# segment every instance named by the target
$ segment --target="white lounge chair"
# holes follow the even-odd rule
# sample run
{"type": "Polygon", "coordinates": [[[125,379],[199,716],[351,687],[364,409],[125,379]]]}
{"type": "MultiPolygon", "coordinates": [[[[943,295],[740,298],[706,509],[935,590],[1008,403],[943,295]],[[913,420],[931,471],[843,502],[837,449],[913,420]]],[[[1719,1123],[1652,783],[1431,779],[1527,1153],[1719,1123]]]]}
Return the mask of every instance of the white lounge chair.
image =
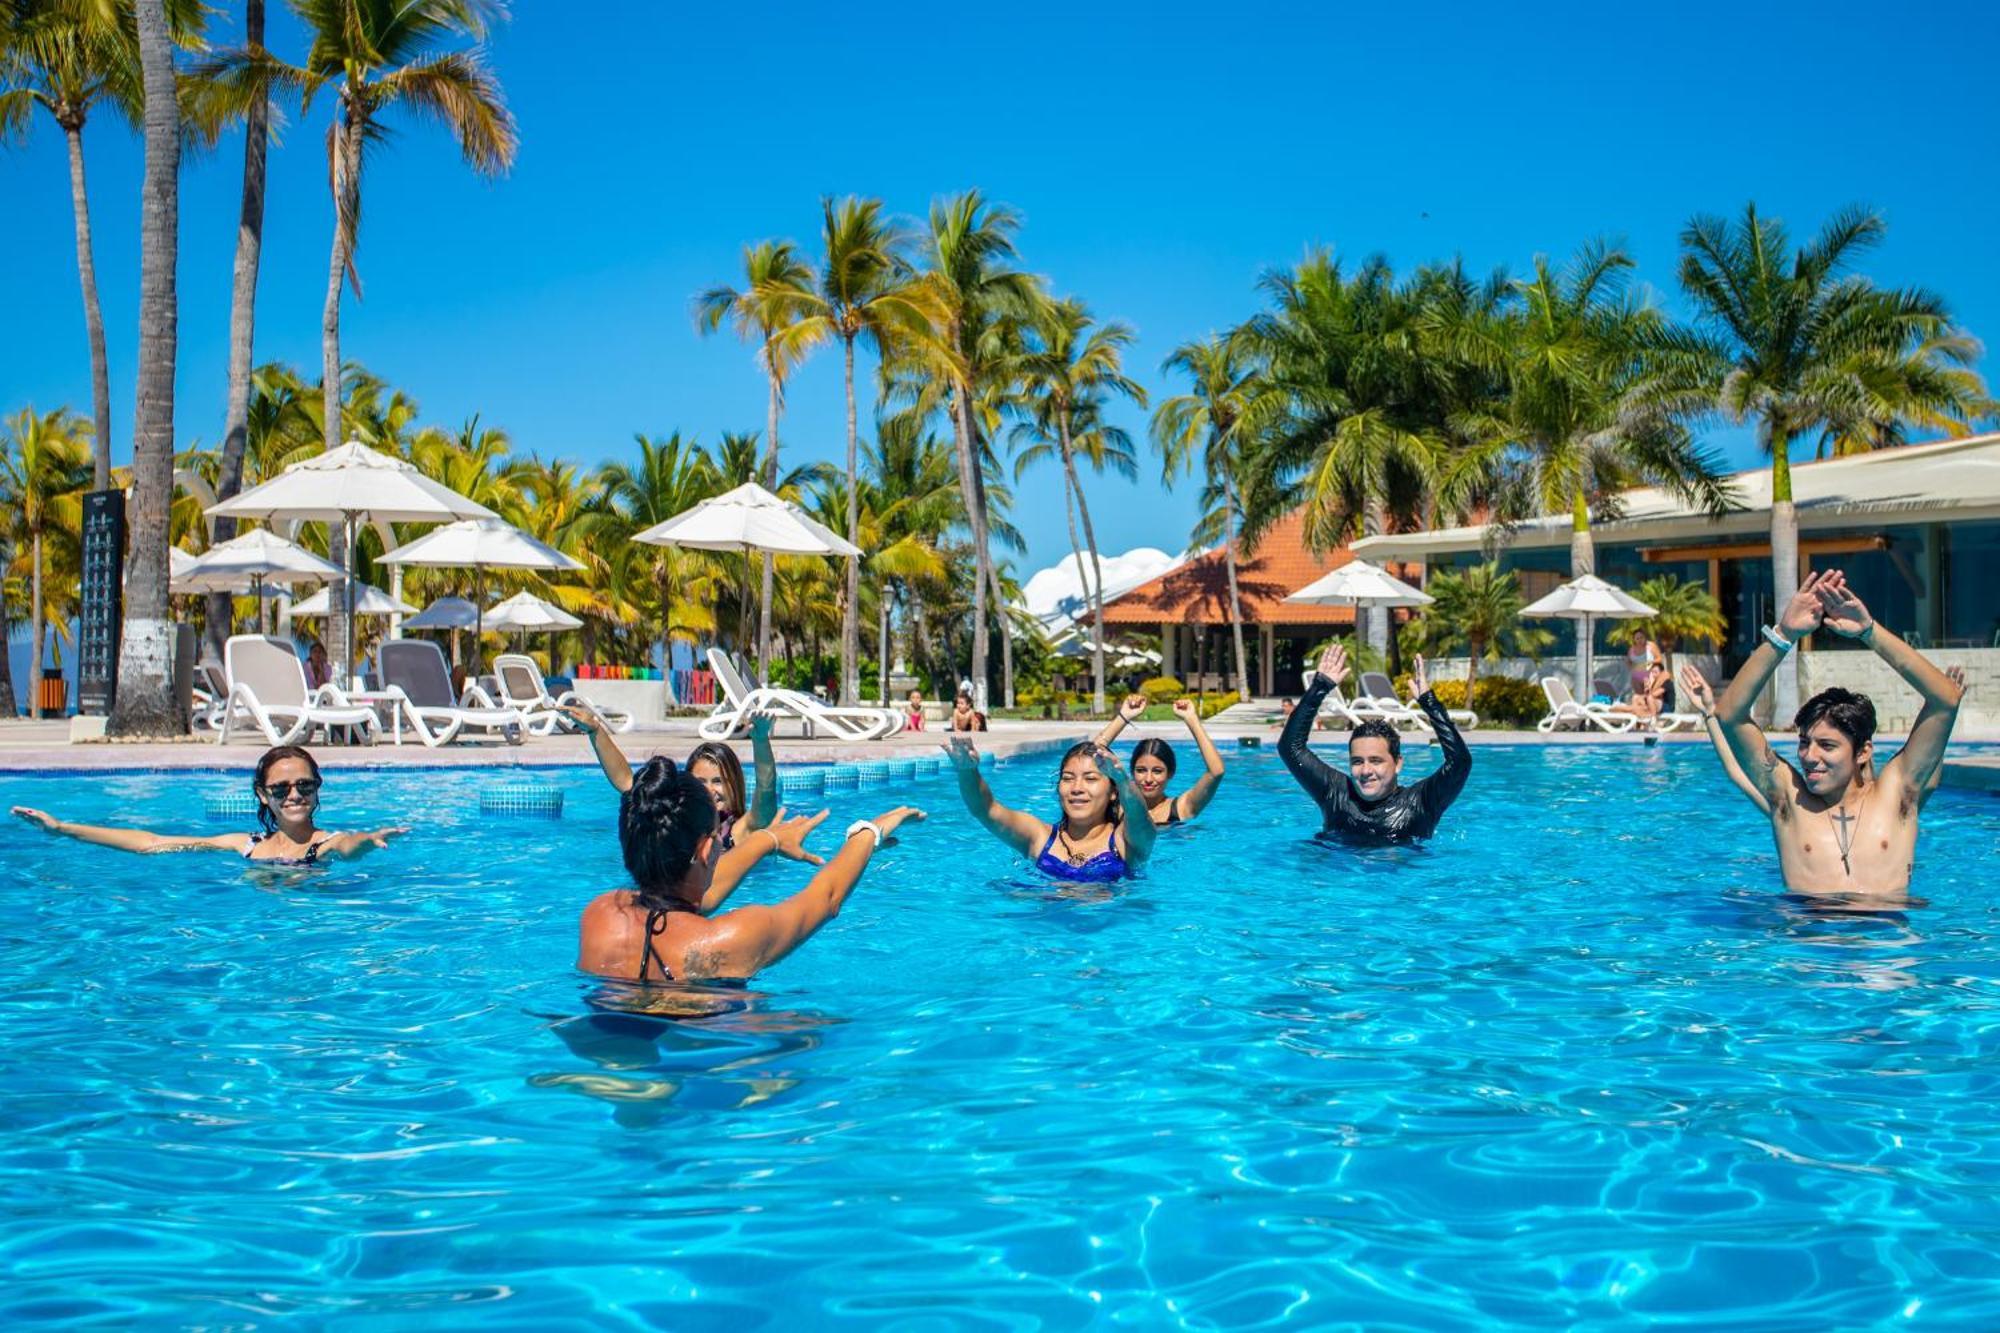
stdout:
{"type": "Polygon", "coordinates": [[[1682,712],[1663,712],[1652,720],[1653,730],[1663,734],[1683,729],[1698,730],[1702,728],[1704,719],[1701,714],[1682,712]]]}
{"type": "Polygon", "coordinates": [[[1371,709],[1395,726],[1416,728],[1428,732],[1432,730],[1427,717],[1422,711],[1400,699],[1390,678],[1383,672],[1367,671],[1360,674],[1362,692],[1356,702],[1357,709],[1371,709]]]}
{"type": "MultiPolygon", "coordinates": [[[[497,706],[519,710],[528,732],[544,737],[559,729],[573,732],[579,728],[559,711],[563,706],[580,702],[591,708],[613,732],[624,733],[632,727],[634,719],[627,713],[600,705],[570,689],[554,697],[548,693],[541,670],[532,658],[522,654],[502,654],[494,659],[493,667],[500,694],[497,706]]],[[[468,689],[468,697],[487,707],[496,703],[475,688],[468,689]]]]}
{"type": "Polygon", "coordinates": [[[193,672],[191,699],[191,727],[195,730],[219,730],[223,720],[223,706],[228,694],[227,680],[221,665],[211,660],[197,663],[193,672]]]}
{"type": "MultiPolygon", "coordinates": [[[[1447,708],[1445,711],[1450,719],[1462,729],[1470,730],[1476,728],[1479,722],[1478,714],[1470,708],[1447,708]]],[[[1420,712],[1417,708],[1413,682],[1413,694],[1407,702],[1409,707],[1420,712]]]]}
{"type": "Polygon", "coordinates": [[[904,722],[900,711],[869,707],[845,708],[827,705],[809,695],[790,690],[747,686],[724,653],[712,648],[706,654],[722,696],[711,715],[701,723],[697,731],[706,740],[724,740],[747,732],[752,718],[761,712],[798,719],[809,738],[822,729],[837,739],[855,741],[880,739],[900,729],[904,722]]]}
{"type": "Polygon", "coordinates": [[[244,635],[230,637],[225,644],[223,665],[229,691],[221,709],[218,743],[228,743],[234,731],[248,727],[259,731],[272,746],[295,743],[309,736],[315,728],[358,727],[371,743],[380,724],[372,707],[350,703],[332,684],[310,692],[302,664],[291,645],[261,636],[244,635]]]}
{"type": "Polygon", "coordinates": [[[448,666],[439,645],[426,640],[406,639],[382,643],[376,655],[386,691],[400,696],[396,702],[398,717],[407,719],[424,745],[433,748],[449,743],[467,729],[497,733],[518,745],[528,724],[519,709],[476,705],[466,707],[455,699],[448,666]]]}
{"type": "Polygon", "coordinates": [[[1609,706],[1595,703],[1581,704],[1574,699],[1566,682],[1556,676],[1544,676],[1539,680],[1551,712],[1536,725],[1540,732],[1549,733],[1561,729],[1581,729],[1587,725],[1615,734],[1622,734],[1631,730],[1640,720],[1632,714],[1611,712],[1609,706]]]}

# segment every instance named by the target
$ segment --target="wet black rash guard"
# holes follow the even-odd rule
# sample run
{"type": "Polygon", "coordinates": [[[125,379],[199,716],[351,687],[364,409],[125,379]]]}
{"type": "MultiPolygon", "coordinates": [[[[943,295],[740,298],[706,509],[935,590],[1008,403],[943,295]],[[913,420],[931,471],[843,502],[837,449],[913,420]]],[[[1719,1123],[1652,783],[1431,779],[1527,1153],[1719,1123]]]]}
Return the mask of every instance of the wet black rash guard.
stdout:
{"type": "Polygon", "coordinates": [[[1471,770],[1471,756],[1461,736],[1434,692],[1427,691],[1418,701],[1436,735],[1444,760],[1438,769],[1412,785],[1396,787],[1374,802],[1365,801],[1347,774],[1332,767],[1311,752],[1308,743],[1313,722],[1333,683],[1329,678],[1318,674],[1284,726],[1278,745],[1280,756],[1301,786],[1315,799],[1324,817],[1323,832],[1361,843],[1395,843],[1432,835],[1447,808],[1463,788],[1471,770]]]}

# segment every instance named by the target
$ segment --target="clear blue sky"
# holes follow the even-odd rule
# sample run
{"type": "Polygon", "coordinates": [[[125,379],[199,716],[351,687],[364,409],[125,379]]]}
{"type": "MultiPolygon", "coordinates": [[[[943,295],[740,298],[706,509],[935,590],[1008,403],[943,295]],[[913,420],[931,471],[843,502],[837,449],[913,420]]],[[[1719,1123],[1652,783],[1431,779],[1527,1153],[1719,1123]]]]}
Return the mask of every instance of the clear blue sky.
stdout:
{"type": "MultiPolygon", "coordinates": [[[[1156,369],[1173,345],[1246,316],[1258,274],[1322,242],[1354,256],[1382,250],[1401,268],[1449,255],[1516,270],[1598,235],[1624,240],[1670,308],[1676,232],[1692,211],[1734,212],[1749,198],[1804,232],[1849,201],[1881,208],[1891,236],[1867,267],[1879,281],[1937,287],[1977,335],[2000,337],[2000,262],[1993,245],[2000,96],[1989,69],[2000,27],[1992,5],[1740,4],[1701,6],[1278,5],[952,6],[574,5],[522,2],[495,41],[494,62],[520,123],[522,151],[512,176],[489,184],[464,169],[441,131],[406,119],[367,167],[361,264],[367,299],[347,304],[342,350],[419,399],[426,421],[452,426],[474,411],[511,431],[519,448],[592,462],[628,451],[633,431],[763,429],[765,392],[748,348],[694,334],[688,301],[702,286],[736,277],[743,243],[774,235],[811,243],[821,194],[860,192],[916,217],[934,197],[975,185],[1022,211],[1025,265],[1139,331],[1135,371],[1157,393],[1174,391],[1156,369]]],[[[44,117],[27,148],[1,152],[0,411],[67,404],[89,414],[89,381],[61,138],[44,117]]],[[[230,141],[183,177],[178,433],[183,444],[219,438],[241,141],[230,141]]],[[[256,355],[316,371],[329,233],[320,104],[274,150],[256,355]]],[[[125,127],[103,115],[86,132],[119,457],[128,456],[135,353],[139,151],[125,127]]],[[[1091,484],[1105,549],[1184,544],[1192,500],[1146,482],[1091,484]]],[[[829,356],[796,378],[782,435],[787,459],[837,458],[842,442],[837,364],[829,356]]],[[[1022,574],[1058,559],[1067,547],[1060,505],[1034,502],[1051,478],[1025,484],[1017,518],[1032,543],[1022,574]]],[[[271,44],[296,57],[301,48],[292,19],[276,13],[271,44]]]]}

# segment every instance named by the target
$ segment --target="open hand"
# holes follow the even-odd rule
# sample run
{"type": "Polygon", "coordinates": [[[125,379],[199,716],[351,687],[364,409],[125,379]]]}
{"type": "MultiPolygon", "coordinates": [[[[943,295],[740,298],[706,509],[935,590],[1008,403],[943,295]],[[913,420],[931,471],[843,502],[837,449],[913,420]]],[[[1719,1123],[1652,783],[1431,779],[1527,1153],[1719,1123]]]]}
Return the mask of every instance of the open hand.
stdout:
{"type": "Polygon", "coordinates": [[[1122,720],[1128,724],[1137,722],[1143,715],[1149,703],[1143,695],[1135,693],[1128,696],[1119,703],[1118,713],[1122,720]]]}
{"type": "Polygon", "coordinates": [[[560,706],[559,712],[586,732],[594,734],[600,731],[603,725],[601,717],[587,704],[577,700],[560,706]]]}
{"type": "Polygon", "coordinates": [[[1824,609],[1818,594],[1820,587],[1828,577],[1828,572],[1811,575],[1786,606],[1778,619],[1778,629],[1788,638],[1796,642],[1820,628],[1824,614],[1824,609]]]}
{"type": "Polygon", "coordinates": [[[1181,697],[1172,702],[1171,707],[1175,716],[1185,723],[1192,724],[1199,720],[1199,711],[1194,700],[1186,697],[1181,697]]]}
{"type": "Polygon", "coordinates": [[[977,769],[979,760],[978,752],[968,736],[961,734],[954,734],[943,743],[941,747],[955,768],[961,772],[977,769]]]}
{"type": "Polygon", "coordinates": [[[356,834],[357,842],[379,850],[386,849],[390,838],[404,835],[411,831],[407,826],[385,828],[356,834]]]}
{"type": "Polygon", "coordinates": [[[1426,664],[1422,654],[1413,656],[1412,671],[1412,681],[1414,693],[1419,698],[1430,691],[1431,687],[1426,664]]]}
{"type": "Polygon", "coordinates": [[[39,809],[22,806],[14,806],[11,810],[12,814],[40,828],[45,832],[54,833],[61,822],[53,816],[39,809]]]}
{"type": "Polygon", "coordinates": [[[1815,590],[1822,613],[1822,622],[1825,628],[1841,637],[1856,638],[1866,634],[1873,626],[1874,620],[1861,600],[1848,586],[1841,570],[1828,571],[1820,578],[1815,590]]]}
{"type": "Polygon", "coordinates": [[[1965,688],[1965,671],[1963,666],[1954,664],[1945,668],[1944,673],[1951,682],[1962,690],[1965,688]]]}
{"type": "Polygon", "coordinates": [[[823,810],[814,815],[786,819],[784,806],[776,811],[771,823],[758,830],[758,834],[770,834],[774,844],[773,850],[786,858],[815,865],[824,865],[824,858],[805,849],[804,839],[828,817],[829,811],[823,810]]]}
{"type": "Polygon", "coordinates": [[[752,717],[749,732],[752,741],[768,741],[771,737],[775,723],[775,713],[769,710],[758,710],[752,717]]]}
{"type": "Polygon", "coordinates": [[[920,821],[926,818],[925,812],[918,808],[910,806],[899,806],[877,817],[872,821],[881,831],[885,845],[895,841],[892,835],[897,828],[906,821],[920,821]]]}
{"type": "Polygon", "coordinates": [[[1342,643],[1337,639],[1328,646],[1317,665],[1317,673],[1327,678],[1337,687],[1343,685],[1349,674],[1349,666],[1346,652],[1342,643]]]}
{"type": "Polygon", "coordinates": [[[1713,713],[1715,705],[1711,685],[1693,665],[1684,663],[1681,667],[1679,677],[1682,688],[1705,717],[1713,713]]]}

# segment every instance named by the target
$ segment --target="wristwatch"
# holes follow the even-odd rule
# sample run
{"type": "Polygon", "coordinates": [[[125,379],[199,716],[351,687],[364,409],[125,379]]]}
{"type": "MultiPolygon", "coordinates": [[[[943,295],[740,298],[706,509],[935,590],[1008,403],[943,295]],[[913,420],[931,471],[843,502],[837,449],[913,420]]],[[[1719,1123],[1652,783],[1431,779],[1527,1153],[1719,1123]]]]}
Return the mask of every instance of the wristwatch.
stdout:
{"type": "Polygon", "coordinates": [[[882,830],[875,822],[865,819],[860,819],[849,825],[845,833],[846,838],[851,839],[857,832],[866,831],[873,835],[875,848],[879,849],[883,843],[884,837],[882,830]]]}
{"type": "Polygon", "coordinates": [[[1785,636],[1781,630],[1774,625],[1765,625],[1761,631],[1762,638],[1782,654],[1790,653],[1796,646],[1795,641],[1785,636]]]}

